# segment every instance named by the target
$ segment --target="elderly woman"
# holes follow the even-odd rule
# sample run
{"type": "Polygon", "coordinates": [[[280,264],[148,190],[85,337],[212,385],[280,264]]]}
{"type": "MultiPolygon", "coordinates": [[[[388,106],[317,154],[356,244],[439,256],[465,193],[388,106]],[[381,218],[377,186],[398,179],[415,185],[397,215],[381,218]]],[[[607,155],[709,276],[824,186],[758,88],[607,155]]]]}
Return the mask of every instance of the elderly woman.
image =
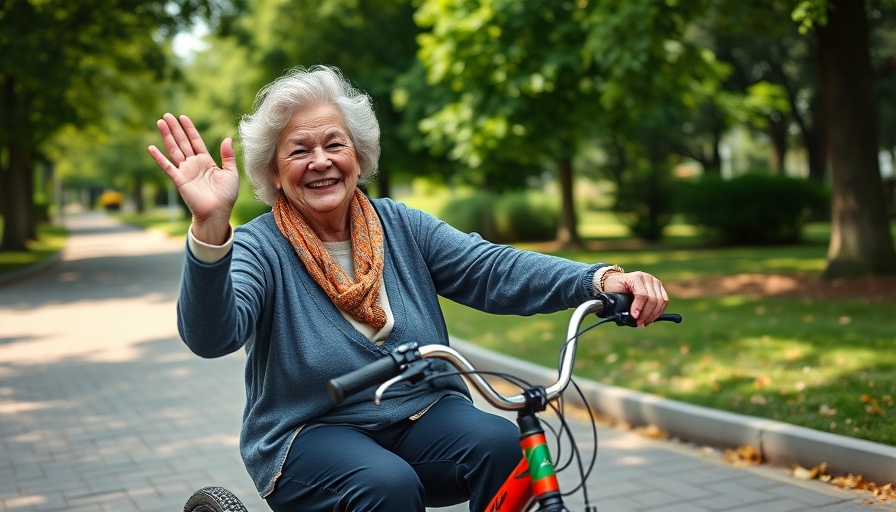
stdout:
{"type": "Polygon", "coordinates": [[[368,96],[352,87],[335,68],[294,68],[259,92],[254,113],[243,118],[239,126],[247,172],[258,198],[273,210],[232,231],[229,220],[238,192],[238,169],[230,137],[221,142],[221,166],[216,163],[190,119],[167,114],[157,123],[167,155],[150,145],[150,153],[175,184],[192,213],[178,312],[178,331],[189,348],[202,357],[217,357],[246,348],[246,401],[240,452],[258,490],[273,510],[418,511],[470,500],[472,510],[480,510],[521,458],[515,424],[475,408],[460,377],[448,378],[438,386],[397,386],[376,406],[368,393],[352,397],[337,407],[330,401],[325,382],[384,356],[398,345],[410,342],[448,344],[448,335],[438,295],[489,313],[527,315],[557,311],[576,306],[602,290],[634,293],[633,315],[645,326],[662,314],[669,299],[661,283],[654,276],[603,264],[584,264],[489,243],[475,234],[465,234],[428,215],[387,199],[369,199],[357,188],[375,176],[379,154],[379,128],[368,96]]]}

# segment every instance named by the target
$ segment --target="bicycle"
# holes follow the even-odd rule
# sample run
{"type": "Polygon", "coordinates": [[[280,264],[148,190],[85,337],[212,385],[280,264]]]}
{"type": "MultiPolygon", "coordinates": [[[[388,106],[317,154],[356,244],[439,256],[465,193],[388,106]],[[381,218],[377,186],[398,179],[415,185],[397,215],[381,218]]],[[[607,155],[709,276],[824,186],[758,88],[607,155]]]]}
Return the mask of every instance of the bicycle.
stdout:
{"type": "MultiPolygon", "coordinates": [[[[448,346],[408,344],[397,347],[389,355],[345,375],[333,379],[327,384],[333,402],[339,404],[348,396],[378,385],[374,394],[375,403],[379,403],[388,388],[399,382],[420,383],[447,375],[441,366],[430,364],[429,358],[445,361],[464,377],[487,402],[498,409],[517,413],[517,421],[520,431],[521,460],[490,501],[484,512],[562,512],[567,511],[563,498],[571,493],[561,493],[557,475],[558,470],[552,458],[546,435],[539,415],[551,407],[561,421],[561,431],[566,432],[573,447],[572,452],[577,459],[581,482],[572,492],[583,491],[586,512],[597,510],[588,504],[586,481],[596,458],[597,443],[595,442],[590,464],[586,470],[571,433],[563,418],[562,407],[556,404],[572,381],[572,371],[576,355],[578,337],[591,329],[608,322],[613,322],[617,325],[635,327],[636,321],[629,313],[632,297],[624,294],[604,293],[576,307],[569,320],[566,341],[560,349],[558,380],[549,386],[533,385],[508,375],[477,370],[463,355],[448,346]],[[484,376],[499,377],[519,386],[522,392],[507,397],[497,391],[484,376]],[[581,323],[592,313],[602,320],[580,331],[581,323]]],[[[183,512],[248,512],[236,496],[221,487],[206,487],[192,494],[183,512]]],[[[680,323],[683,318],[677,314],[663,314],[656,320],[680,323]]],[[[596,442],[596,428],[592,415],[592,426],[596,442]]]]}

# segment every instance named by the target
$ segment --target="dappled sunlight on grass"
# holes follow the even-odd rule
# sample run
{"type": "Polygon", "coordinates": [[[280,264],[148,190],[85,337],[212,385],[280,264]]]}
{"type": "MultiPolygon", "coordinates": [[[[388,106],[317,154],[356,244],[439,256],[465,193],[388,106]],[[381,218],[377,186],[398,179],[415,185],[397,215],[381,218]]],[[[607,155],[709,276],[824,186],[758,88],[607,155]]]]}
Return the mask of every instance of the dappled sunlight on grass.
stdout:
{"type": "Polygon", "coordinates": [[[717,301],[717,305],[724,307],[741,307],[747,302],[746,298],[739,296],[726,296],[720,297],[717,301]]]}
{"type": "Polygon", "coordinates": [[[539,251],[583,262],[605,261],[619,264],[628,270],[642,270],[658,276],[665,280],[682,280],[700,277],[740,274],[754,274],[820,272],[826,264],[826,247],[819,245],[806,245],[730,248],[709,246],[688,248],[680,248],[668,245],[657,247],[636,247],[624,250],[610,246],[604,249],[559,251],[541,244],[517,244],[521,248],[539,251]]]}
{"type": "Polygon", "coordinates": [[[771,269],[785,269],[789,271],[797,271],[820,272],[825,269],[826,262],[824,258],[818,258],[808,259],[802,258],[781,256],[783,257],[764,258],[764,265],[771,269]]]}

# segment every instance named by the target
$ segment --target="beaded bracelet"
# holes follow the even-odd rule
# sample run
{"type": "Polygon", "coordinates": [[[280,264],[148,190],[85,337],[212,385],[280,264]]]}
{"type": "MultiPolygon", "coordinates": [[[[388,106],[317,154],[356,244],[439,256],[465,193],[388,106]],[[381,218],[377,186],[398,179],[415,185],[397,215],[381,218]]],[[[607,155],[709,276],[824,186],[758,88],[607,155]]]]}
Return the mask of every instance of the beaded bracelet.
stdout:
{"type": "Polygon", "coordinates": [[[610,272],[614,272],[625,273],[624,269],[618,265],[611,265],[613,266],[608,266],[598,269],[595,275],[595,280],[597,284],[595,287],[596,293],[603,293],[605,289],[606,278],[610,272]]]}

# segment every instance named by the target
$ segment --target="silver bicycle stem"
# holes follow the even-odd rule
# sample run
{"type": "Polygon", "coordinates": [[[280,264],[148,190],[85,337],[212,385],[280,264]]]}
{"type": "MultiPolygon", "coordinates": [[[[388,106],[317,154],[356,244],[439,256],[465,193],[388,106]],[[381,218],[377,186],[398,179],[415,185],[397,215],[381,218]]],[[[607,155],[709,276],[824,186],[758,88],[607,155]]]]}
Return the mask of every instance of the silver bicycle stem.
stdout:
{"type": "MultiPolygon", "coordinates": [[[[482,376],[478,374],[476,368],[462,355],[451,347],[440,345],[423,345],[418,348],[421,358],[436,358],[445,360],[464,375],[489,404],[499,409],[510,411],[523,409],[526,405],[526,400],[523,394],[504,396],[493,388],[482,376]]],[[[555,383],[545,388],[547,401],[551,401],[561,395],[570,382],[576,354],[577,342],[577,334],[582,322],[587,315],[594,313],[598,314],[602,312],[604,305],[602,301],[594,299],[583,303],[574,310],[569,321],[565,349],[561,351],[558,379],[555,383]]],[[[379,403],[386,390],[393,384],[402,378],[396,377],[382,384],[375,392],[375,402],[379,403]]]]}

